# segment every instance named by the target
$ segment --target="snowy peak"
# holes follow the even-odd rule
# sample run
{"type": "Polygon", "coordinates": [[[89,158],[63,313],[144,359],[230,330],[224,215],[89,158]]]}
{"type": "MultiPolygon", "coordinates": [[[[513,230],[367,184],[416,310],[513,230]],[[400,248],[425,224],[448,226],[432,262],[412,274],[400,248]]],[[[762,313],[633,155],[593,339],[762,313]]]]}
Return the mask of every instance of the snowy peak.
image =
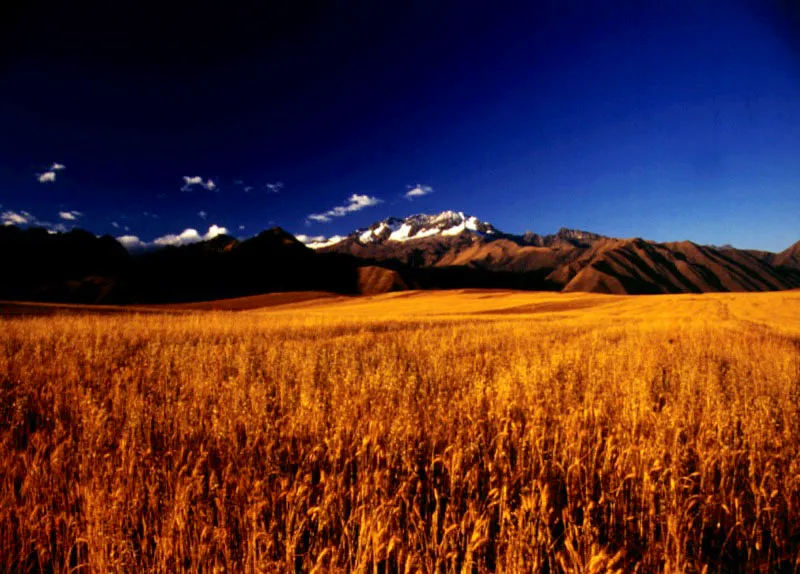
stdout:
{"type": "Polygon", "coordinates": [[[390,242],[403,242],[435,236],[456,236],[466,232],[487,236],[494,235],[498,233],[491,224],[481,221],[474,216],[466,215],[462,212],[446,211],[435,215],[419,214],[410,216],[403,219],[392,217],[374,224],[368,228],[358,230],[354,235],[359,242],[366,245],[390,242]]]}
{"type": "Polygon", "coordinates": [[[324,249],[336,246],[340,250],[348,246],[359,248],[397,245],[428,238],[444,240],[462,236],[466,238],[483,238],[487,240],[506,239],[523,246],[549,247],[557,245],[585,246],[605,237],[597,234],[581,230],[562,228],[556,234],[540,235],[529,231],[522,235],[515,235],[502,232],[489,223],[459,211],[444,211],[437,214],[416,214],[404,218],[392,217],[377,222],[366,228],[359,229],[347,236],[317,237],[297,236],[300,240],[312,249],[324,249]]]}

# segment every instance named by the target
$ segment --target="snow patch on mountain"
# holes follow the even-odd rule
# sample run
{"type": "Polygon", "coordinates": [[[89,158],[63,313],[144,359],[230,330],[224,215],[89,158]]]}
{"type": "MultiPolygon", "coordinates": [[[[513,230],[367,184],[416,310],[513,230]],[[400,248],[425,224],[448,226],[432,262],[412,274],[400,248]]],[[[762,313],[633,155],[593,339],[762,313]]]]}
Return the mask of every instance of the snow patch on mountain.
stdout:
{"type": "Polygon", "coordinates": [[[411,238],[411,234],[412,228],[410,224],[404,223],[389,235],[388,240],[395,241],[405,241],[411,238]]]}
{"type": "Polygon", "coordinates": [[[446,211],[436,214],[417,214],[403,218],[391,217],[377,222],[366,228],[359,229],[349,235],[328,237],[322,236],[310,237],[298,234],[298,239],[313,249],[322,249],[342,243],[366,246],[368,245],[379,246],[437,237],[444,239],[455,238],[467,233],[466,237],[481,237],[487,239],[508,239],[521,245],[528,246],[546,247],[566,242],[575,245],[585,245],[604,237],[593,233],[574,229],[562,228],[557,233],[543,236],[529,231],[522,235],[511,235],[498,230],[491,224],[483,221],[474,216],[455,211],[446,211]]]}
{"type": "Polygon", "coordinates": [[[299,235],[295,237],[311,249],[319,249],[332,246],[346,239],[348,237],[335,235],[328,238],[324,237],[324,236],[308,237],[304,235],[299,235]]]}
{"type": "Polygon", "coordinates": [[[401,219],[392,217],[377,223],[368,228],[356,231],[351,237],[355,238],[362,244],[382,243],[387,241],[402,242],[436,236],[456,236],[466,231],[480,235],[493,235],[497,233],[491,224],[486,223],[473,216],[467,216],[462,212],[447,211],[434,215],[418,214],[401,219]]]}

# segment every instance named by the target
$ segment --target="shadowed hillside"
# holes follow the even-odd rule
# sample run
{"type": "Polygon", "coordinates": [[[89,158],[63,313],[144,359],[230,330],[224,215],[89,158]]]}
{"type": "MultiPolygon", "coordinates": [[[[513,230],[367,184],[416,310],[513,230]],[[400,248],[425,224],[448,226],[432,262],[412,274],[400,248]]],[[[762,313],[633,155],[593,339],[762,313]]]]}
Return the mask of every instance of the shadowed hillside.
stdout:
{"type": "Polygon", "coordinates": [[[797,271],[800,271],[800,240],[785,250],[775,255],[772,259],[771,263],[777,267],[781,268],[790,269],[797,271]]]}
{"type": "Polygon", "coordinates": [[[119,303],[131,301],[131,293],[118,281],[131,268],[132,258],[122,245],[110,236],[97,237],[85,231],[75,230],[65,233],[50,233],[42,228],[19,229],[13,226],[2,226],[0,230],[0,265],[3,269],[0,284],[0,298],[9,299],[51,301],[68,301],[84,303],[119,303]]]}
{"type": "Polygon", "coordinates": [[[636,239],[619,242],[591,255],[578,263],[582,268],[564,287],[564,291],[582,291],[606,293],[689,293],[743,291],[771,291],[791,288],[798,284],[793,278],[780,272],[775,268],[762,260],[746,252],[733,249],[717,249],[686,242],[659,244],[636,239]]]}
{"type": "Polygon", "coordinates": [[[520,236],[502,233],[490,225],[460,213],[446,212],[437,216],[414,216],[405,220],[389,219],[325,248],[311,249],[280,228],[272,228],[244,241],[223,234],[199,243],[128,253],[113,237],[96,237],[81,230],[54,234],[42,229],[0,228],[0,262],[8,272],[0,288],[0,299],[105,304],[159,304],[229,299],[275,292],[320,291],[344,294],[372,294],[409,289],[516,289],[546,291],[582,291],[617,294],[682,293],[783,290],[800,287],[800,242],[780,253],[702,246],[689,242],[657,243],[637,238],[622,240],[565,228],[555,234],[543,236],[529,233],[520,236]]]}

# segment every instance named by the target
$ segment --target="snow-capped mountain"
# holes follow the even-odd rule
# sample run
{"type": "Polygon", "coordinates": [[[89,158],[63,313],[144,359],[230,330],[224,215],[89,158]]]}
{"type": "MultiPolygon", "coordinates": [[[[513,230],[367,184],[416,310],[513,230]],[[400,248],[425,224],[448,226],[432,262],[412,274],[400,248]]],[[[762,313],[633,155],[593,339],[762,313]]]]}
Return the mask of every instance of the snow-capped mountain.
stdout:
{"type": "Polygon", "coordinates": [[[604,237],[587,231],[563,228],[554,234],[542,235],[528,231],[521,235],[508,234],[499,230],[489,223],[459,211],[445,211],[437,214],[416,214],[404,218],[392,217],[377,222],[366,228],[359,229],[348,235],[310,238],[305,236],[299,236],[306,245],[315,250],[331,248],[335,246],[341,247],[345,244],[354,247],[372,247],[396,245],[408,243],[415,244],[420,240],[445,240],[460,239],[459,243],[480,239],[488,241],[506,239],[523,246],[550,247],[557,244],[588,245],[604,237]]]}
{"type": "Polygon", "coordinates": [[[569,260],[606,238],[595,234],[576,230],[562,229],[554,234],[544,235],[528,232],[522,235],[506,233],[472,215],[456,211],[445,211],[437,214],[418,214],[403,218],[391,217],[355,231],[347,236],[321,237],[311,238],[301,235],[301,241],[318,252],[353,256],[372,261],[395,261],[415,268],[432,267],[468,267],[496,271],[534,270],[539,274],[544,267],[551,267],[557,263],[569,260]]]}
{"type": "Polygon", "coordinates": [[[389,242],[405,242],[438,236],[443,237],[453,237],[466,233],[486,237],[495,237],[502,235],[489,223],[483,222],[474,216],[466,215],[462,212],[446,211],[435,215],[418,214],[403,218],[391,217],[375,223],[369,227],[360,229],[346,237],[336,236],[324,240],[311,242],[306,244],[313,249],[319,249],[332,246],[347,239],[353,240],[363,245],[382,244],[389,242]]]}

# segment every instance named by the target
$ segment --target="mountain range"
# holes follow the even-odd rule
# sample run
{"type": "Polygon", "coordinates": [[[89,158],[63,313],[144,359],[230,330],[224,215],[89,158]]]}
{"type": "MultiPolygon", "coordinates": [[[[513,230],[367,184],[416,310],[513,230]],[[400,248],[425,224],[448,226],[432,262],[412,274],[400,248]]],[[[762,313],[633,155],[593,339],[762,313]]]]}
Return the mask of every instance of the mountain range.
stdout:
{"type": "Polygon", "coordinates": [[[126,304],[200,301],[282,291],[325,291],[348,294],[369,294],[408,289],[501,288],[633,294],[782,290],[800,287],[800,241],[779,253],[700,245],[688,241],[660,243],[639,238],[619,239],[579,230],[563,229],[551,235],[505,233],[488,223],[460,212],[448,211],[438,214],[386,219],[342,237],[304,244],[281,228],[272,228],[244,241],[225,235],[193,244],[130,253],[111,236],[98,237],[81,229],[55,234],[39,228],[20,229],[13,226],[0,227],[0,259],[5,273],[0,286],[0,299],[126,304]]]}
{"type": "Polygon", "coordinates": [[[308,244],[319,252],[347,254],[376,262],[397,261],[413,268],[448,268],[457,267],[496,273],[514,273],[527,277],[541,289],[622,294],[782,290],[800,286],[800,242],[779,253],[699,245],[688,241],[660,243],[639,238],[623,239],[604,236],[589,232],[562,228],[556,234],[542,235],[529,232],[521,235],[503,233],[490,224],[459,212],[448,211],[437,215],[416,215],[403,219],[389,218],[334,242],[308,244]]]}

